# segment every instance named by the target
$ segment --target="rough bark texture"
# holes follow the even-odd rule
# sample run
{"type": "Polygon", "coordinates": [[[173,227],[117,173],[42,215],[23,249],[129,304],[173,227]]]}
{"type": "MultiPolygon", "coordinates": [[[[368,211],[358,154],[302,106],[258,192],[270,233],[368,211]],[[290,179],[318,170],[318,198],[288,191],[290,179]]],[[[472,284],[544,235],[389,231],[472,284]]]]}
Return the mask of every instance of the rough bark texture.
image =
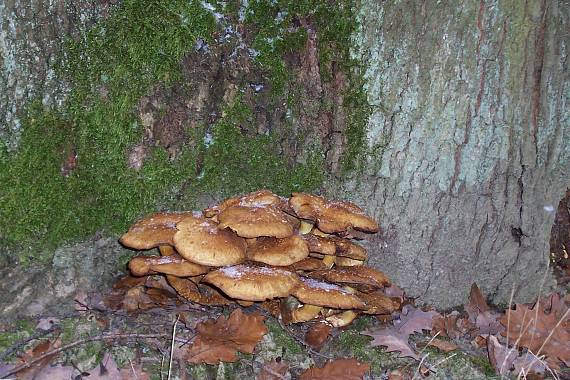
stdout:
{"type": "Polygon", "coordinates": [[[384,225],[384,242],[371,242],[379,248],[371,261],[384,270],[413,297],[445,307],[458,305],[466,300],[470,285],[475,281],[494,302],[508,302],[511,290],[515,288],[515,299],[528,301],[537,296],[542,282],[545,290],[553,284],[548,264],[548,243],[556,206],[570,183],[570,142],[569,109],[570,91],[568,63],[570,5],[569,1],[480,1],[447,2],[407,1],[395,2],[363,1],[361,11],[360,52],[369,65],[367,73],[369,102],[376,108],[369,122],[368,141],[380,154],[370,157],[370,168],[353,193],[384,225]]]}
{"type": "Polygon", "coordinates": [[[110,7],[115,1],[94,2],[85,0],[75,1],[58,0],[54,1],[33,1],[5,0],[0,3],[0,140],[6,143],[11,150],[16,148],[21,131],[21,121],[26,103],[36,97],[40,97],[44,105],[51,106],[61,104],[67,90],[67,84],[56,79],[55,66],[61,44],[64,37],[78,36],[80,31],[93,24],[108,13],[110,7]]]}

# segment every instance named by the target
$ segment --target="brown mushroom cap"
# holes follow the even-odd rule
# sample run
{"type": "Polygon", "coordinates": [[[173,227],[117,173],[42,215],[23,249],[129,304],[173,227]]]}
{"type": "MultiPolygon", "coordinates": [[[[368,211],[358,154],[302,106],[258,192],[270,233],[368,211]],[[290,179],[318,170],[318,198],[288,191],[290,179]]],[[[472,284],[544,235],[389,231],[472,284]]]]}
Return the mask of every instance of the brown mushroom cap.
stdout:
{"type": "Polygon", "coordinates": [[[362,209],[350,202],[340,201],[329,201],[322,197],[304,193],[294,193],[289,202],[299,218],[312,220],[317,222],[318,228],[325,233],[334,233],[343,232],[351,227],[365,232],[374,233],[379,231],[379,226],[373,219],[365,215],[362,209]]]}
{"type": "Polygon", "coordinates": [[[228,198],[218,205],[204,210],[204,215],[207,217],[214,217],[228,208],[234,206],[257,207],[273,206],[282,209],[287,209],[289,208],[287,199],[279,196],[268,190],[263,189],[238,197],[228,198]]]}
{"type": "Polygon", "coordinates": [[[295,235],[281,239],[266,237],[260,237],[251,245],[247,248],[247,256],[250,260],[276,266],[285,266],[290,265],[306,258],[309,254],[309,250],[306,242],[299,235],[295,235]]]}
{"type": "Polygon", "coordinates": [[[181,297],[189,301],[201,304],[202,305],[216,306],[229,305],[233,302],[212,288],[202,284],[198,285],[192,280],[171,275],[166,276],[168,282],[176,291],[181,297]]]}
{"type": "Polygon", "coordinates": [[[310,257],[307,258],[292,264],[287,268],[296,271],[310,271],[321,270],[328,269],[321,259],[310,257]]]}
{"type": "Polygon", "coordinates": [[[299,299],[302,303],[307,304],[334,308],[337,309],[361,309],[365,308],[364,302],[357,296],[348,291],[347,291],[336,285],[314,279],[301,277],[299,286],[298,286],[293,290],[292,295],[299,299]]]}
{"type": "Polygon", "coordinates": [[[337,248],[335,242],[330,239],[326,237],[318,236],[311,234],[307,234],[302,236],[308,244],[309,250],[310,252],[314,252],[326,255],[335,255],[337,248]]]}
{"type": "Polygon", "coordinates": [[[177,251],[187,260],[201,265],[214,266],[234,265],[245,260],[246,242],[232,231],[219,229],[214,221],[202,218],[188,217],[177,225],[177,231],[174,237],[173,241],[177,251]]]}
{"type": "Polygon", "coordinates": [[[367,293],[359,292],[358,295],[364,302],[366,305],[363,312],[367,314],[390,314],[400,308],[401,304],[398,300],[387,296],[380,291],[375,291],[377,292],[367,293]]]}
{"type": "Polygon", "coordinates": [[[352,284],[358,287],[358,285],[364,285],[375,289],[390,285],[389,279],[381,272],[372,268],[364,266],[351,266],[349,267],[336,267],[332,269],[326,270],[313,271],[308,274],[311,277],[325,280],[333,283],[352,284]]]}
{"type": "Polygon", "coordinates": [[[357,260],[365,260],[367,257],[367,252],[363,247],[347,239],[334,236],[324,237],[311,234],[303,235],[303,237],[307,242],[309,246],[309,251],[326,255],[331,255],[351,258],[357,260]]]}
{"type": "Polygon", "coordinates": [[[248,207],[239,205],[227,208],[218,215],[219,225],[221,229],[228,227],[233,230],[240,236],[246,238],[253,238],[263,236],[282,238],[288,237],[293,235],[295,228],[300,224],[298,220],[274,207],[248,207]]]}
{"type": "Polygon", "coordinates": [[[230,297],[241,300],[250,301],[264,301],[267,299],[285,297],[289,296],[294,287],[299,283],[298,276],[293,272],[281,269],[270,267],[265,267],[241,264],[234,266],[221,268],[207,274],[202,281],[213,285],[217,287],[230,297]]]}
{"type": "Polygon", "coordinates": [[[165,244],[173,245],[173,238],[176,231],[176,225],[184,219],[193,215],[193,212],[159,212],[147,216],[139,220],[119,239],[120,243],[127,247],[139,250],[147,250],[165,244]]]}
{"type": "Polygon", "coordinates": [[[161,273],[174,275],[180,277],[188,277],[203,274],[208,272],[210,268],[187,261],[177,254],[174,254],[169,256],[137,256],[132,258],[129,262],[129,269],[134,276],[142,276],[154,273],[161,273]]]}

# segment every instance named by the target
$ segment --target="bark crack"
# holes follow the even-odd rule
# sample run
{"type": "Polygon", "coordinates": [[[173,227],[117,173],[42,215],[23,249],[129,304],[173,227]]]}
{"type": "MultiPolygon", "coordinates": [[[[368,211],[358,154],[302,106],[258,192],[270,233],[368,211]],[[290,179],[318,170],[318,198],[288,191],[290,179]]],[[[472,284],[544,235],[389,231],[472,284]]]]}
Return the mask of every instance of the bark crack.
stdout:
{"type": "Polygon", "coordinates": [[[532,102],[532,110],[531,114],[532,124],[532,133],[535,146],[536,158],[538,162],[538,122],[540,114],[541,88],[543,65],[544,65],[545,43],[545,37],[547,8],[545,0],[542,1],[541,8],[541,21],[539,25],[535,41],[535,57],[533,75],[532,102]]]}

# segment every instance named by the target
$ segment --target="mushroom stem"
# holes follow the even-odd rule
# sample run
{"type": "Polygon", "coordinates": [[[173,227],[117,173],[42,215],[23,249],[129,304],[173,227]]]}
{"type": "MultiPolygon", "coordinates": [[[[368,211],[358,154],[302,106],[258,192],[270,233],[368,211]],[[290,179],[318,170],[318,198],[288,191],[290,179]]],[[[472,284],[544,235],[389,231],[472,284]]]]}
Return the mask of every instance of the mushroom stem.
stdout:
{"type": "Polygon", "coordinates": [[[291,322],[293,323],[306,322],[315,318],[323,308],[320,306],[310,305],[306,304],[296,309],[291,311],[291,322]]]}

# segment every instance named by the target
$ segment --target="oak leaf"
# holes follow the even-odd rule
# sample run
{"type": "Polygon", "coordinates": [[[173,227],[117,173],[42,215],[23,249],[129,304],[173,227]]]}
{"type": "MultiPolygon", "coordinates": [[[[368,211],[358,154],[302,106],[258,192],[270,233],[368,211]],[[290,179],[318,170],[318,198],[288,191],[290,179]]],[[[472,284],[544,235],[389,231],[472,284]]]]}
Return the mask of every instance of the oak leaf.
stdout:
{"type": "Polygon", "coordinates": [[[199,332],[197,336],[188,350],[186,358],[192,363],[199,363],[216,364],[221,361],[232,362],[237,360],[236,352],[252,353],[256,345],[267,332],[267,328],[263,323],[264,317],[258,313],[254,313],[249,315],[243,313],[240,309],[235,309],[227,319],[222,315],[216,320],[210,319],[198,324],[195,329],[199,332]]]}
{"type": "Polygon", "coordinates": [[[547,355],[547,362],[554,367],[558,367],[559,361],[566,363],[570,362],[570,323],[570,315],[568,310],[562,315],[559,316],[557,311],[553,310],[549,313],[538,303],[532,307],[522,304],[517,304],[514,310],[507,310],[506,314],[500,318],[500,322],[508,329],[501,334],[504,336],[509,336],[509,340],[520,347],[526,347],[533,353],[538,356],[542,354],[547,355]]]}
{"type": "Polygon", "coordinates": [[[491,364],[498,374],[503,375],[513,374],[518,375],[520,374],[525,375],[524,378],[530,373],[541,374],[545,373],[546,368],[543,362],[535,356],[528,353],[524,353],[520,357],[517,349],[510,348],[500,343],[496,336],[491,335],[487,340],[487,345],[489,360],[491,364]]]}
{"type": "Polygon", "coordinates": [[[415,359],[419,359],[418,355],[411,348],[408,343],[409,335],[400,333],[397,329],[391,327],[389,328],[363,331],[362,334],[373,337],[374,339],[371,343],[371,347],[380,346],[385,346],[387,352],[400,352],[399,357],[410,357],[415,359]]]}
{"type": "Polygon", "coordinates": [[[429,311],[425,312],[420,309],[415,308],[411,305],[406,305],[403,309],[399,321],[393,322],[400,335],[407,336],[417,332],[421,333],[424,330],[431,330],[433,325],[433,319],[441,316],[442,315],[435,311],[429,311]]]}
{"type": "Polygon", "coordinates": [[[370,365],[366,363],[361,363],[355,359],[337,359],[327,363],[323,368],[314,367],[309,369],[302,373],[299,379],[302,380],[358,380],[363,378],[366,373],[370,370],[370,365]]]}
{"type": "Polygon", "coordinates": [[[470,303],[464,306],[469,316],[469,320],[477,329],[474,333],[481,335],[497,334],[503,330],[503,328],[498,320],[500,314],[491,310],[486,301],[478,286],[474,283],[471,288],[469,299],[470,303]]]}
{"type": "Polygon", "coordinates": [[[260,372],[256,377],[256,380],[284,380],[289,368],[289,364],[287,362],[283,361],[278,358],[266,363],[262,368],[260,372]]]}
{"type": "Polygon", "coordinates": [[[447,353],[455,350],[458,349],[458,345],[453,342],[446,340],[435,338],[430,341],[427,345],[430,346],[435,347],[441,351],[447,353]]]}

